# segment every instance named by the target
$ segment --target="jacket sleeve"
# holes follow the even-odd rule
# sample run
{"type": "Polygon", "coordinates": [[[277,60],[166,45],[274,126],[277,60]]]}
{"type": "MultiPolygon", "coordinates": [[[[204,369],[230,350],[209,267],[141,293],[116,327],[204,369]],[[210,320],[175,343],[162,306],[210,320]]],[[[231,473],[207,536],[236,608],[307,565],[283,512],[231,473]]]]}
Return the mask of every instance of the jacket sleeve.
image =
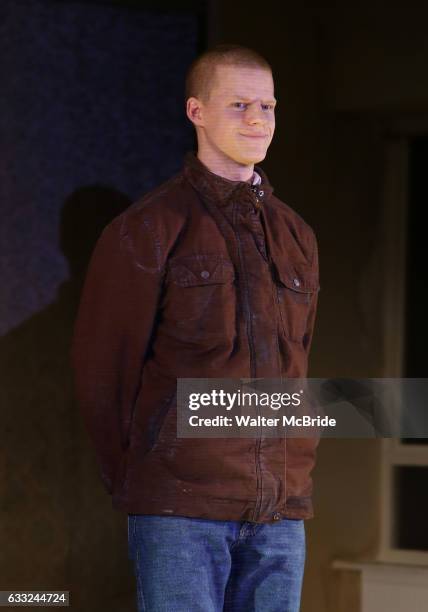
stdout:
{"type": "Polygon", "coordinates": [[[150,347],[150,343],[156,324],[157,306],[161,290],[162,268],[160,245],[149,224],[142,219],[131,227],[127,216],[121,215],[106,227],[99,239],[92,255],[84,285],[74,330],[71,353],[75,395],[96,454],[103,482],[109,493],[113,492],[115,478],[125,451],[133,409],[138,394],[144,362],[150,347]]]}
{"type": "Polygon", "coordinates": [[[317,280],[317,289],[311,295],[308,315],[305,334],[303,340],[303,342],[307,355],[309,355],[313,337],[318,303],[319,283],[319,264],[317,240],[316,239],[315,234],[313,234],[314,246],[312,260],[312,271],[314,276],[317,280]]]}

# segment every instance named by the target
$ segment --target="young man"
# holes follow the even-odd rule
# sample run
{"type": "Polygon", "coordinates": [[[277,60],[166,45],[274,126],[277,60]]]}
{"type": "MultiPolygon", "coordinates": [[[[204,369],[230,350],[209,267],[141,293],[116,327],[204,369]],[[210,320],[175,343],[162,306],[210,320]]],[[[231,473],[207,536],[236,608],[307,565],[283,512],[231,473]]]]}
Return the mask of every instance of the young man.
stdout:
{"type": "Polygon", "coordinates": [[[182,171],[129,208],[106,227],[96,246],[87,275],[75,331],[73,355],[77,396],[95,447],[105,487],[113,495],[113,507],[128,513],[129,554],[135,563],[139,611],[169,612],[293,612],[299,610],[305,555],[304,520],[313,516],[310,473],[315,461],[316,439],[178,439],[176,432],[176,378],[305,377],[315,317],[318,287],[318,263],[315,233],[293,210],[276,197],[264,171],[255,164],[264,159],[275,130],[275,104],[273,78],[269,63],[251,49],[223,44],[203,54],[191,65],[186,82],[186,114],[197,130],[198,151],[187,154],[182,171]]]}

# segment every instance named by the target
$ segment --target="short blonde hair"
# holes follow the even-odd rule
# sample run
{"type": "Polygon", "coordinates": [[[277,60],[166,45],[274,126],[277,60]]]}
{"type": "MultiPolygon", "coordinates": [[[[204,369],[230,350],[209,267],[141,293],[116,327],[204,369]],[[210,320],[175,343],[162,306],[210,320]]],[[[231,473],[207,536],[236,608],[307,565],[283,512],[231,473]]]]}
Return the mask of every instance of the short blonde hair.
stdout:
{"type": "Polygon", "coordinates": [[[200,99],[204,102],[208,100],[216,74],[215,68],[219,65],[229,65],[247,67],[258,67],[272,72],[271,66],[264,57],[254,50],[235,44],[225,44],[223,43],[215,46],[204,52],[193,61],[188,70],[185,81],[185,102],[191,97],[196,97],[200,99]]]}

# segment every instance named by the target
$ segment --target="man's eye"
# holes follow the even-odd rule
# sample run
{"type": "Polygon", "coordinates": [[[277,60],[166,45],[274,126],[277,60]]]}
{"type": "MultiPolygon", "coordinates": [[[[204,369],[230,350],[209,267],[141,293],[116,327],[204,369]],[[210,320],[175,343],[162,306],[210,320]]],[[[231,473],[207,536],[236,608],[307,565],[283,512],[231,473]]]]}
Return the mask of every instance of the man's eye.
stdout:
{"type": "Polygon", "coordinates": [[[262,106],[263,110],[272,110],[274,109],[274,105],[272,104],[263,104],[262,106]]]}
{"type": "Polygon", "coordinates": [[[246,103],[239,102],[235,102],[234,104],[233,102],[233,106],[242,110],[243,109],[245,109],[247,105],[246,104],[246,103]]]}

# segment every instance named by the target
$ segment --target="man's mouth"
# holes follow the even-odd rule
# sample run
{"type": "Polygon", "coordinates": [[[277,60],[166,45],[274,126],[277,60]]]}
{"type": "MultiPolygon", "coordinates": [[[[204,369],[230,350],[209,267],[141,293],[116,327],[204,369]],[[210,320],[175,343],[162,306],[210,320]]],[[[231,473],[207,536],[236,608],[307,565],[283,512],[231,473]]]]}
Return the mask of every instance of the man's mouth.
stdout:
{"type": "Polygon", "coordinates": [[[263,139],[267,138],[267,134],[248,134],[240,133],[240,135],[251,138],[256,138],[263,139]]]}

